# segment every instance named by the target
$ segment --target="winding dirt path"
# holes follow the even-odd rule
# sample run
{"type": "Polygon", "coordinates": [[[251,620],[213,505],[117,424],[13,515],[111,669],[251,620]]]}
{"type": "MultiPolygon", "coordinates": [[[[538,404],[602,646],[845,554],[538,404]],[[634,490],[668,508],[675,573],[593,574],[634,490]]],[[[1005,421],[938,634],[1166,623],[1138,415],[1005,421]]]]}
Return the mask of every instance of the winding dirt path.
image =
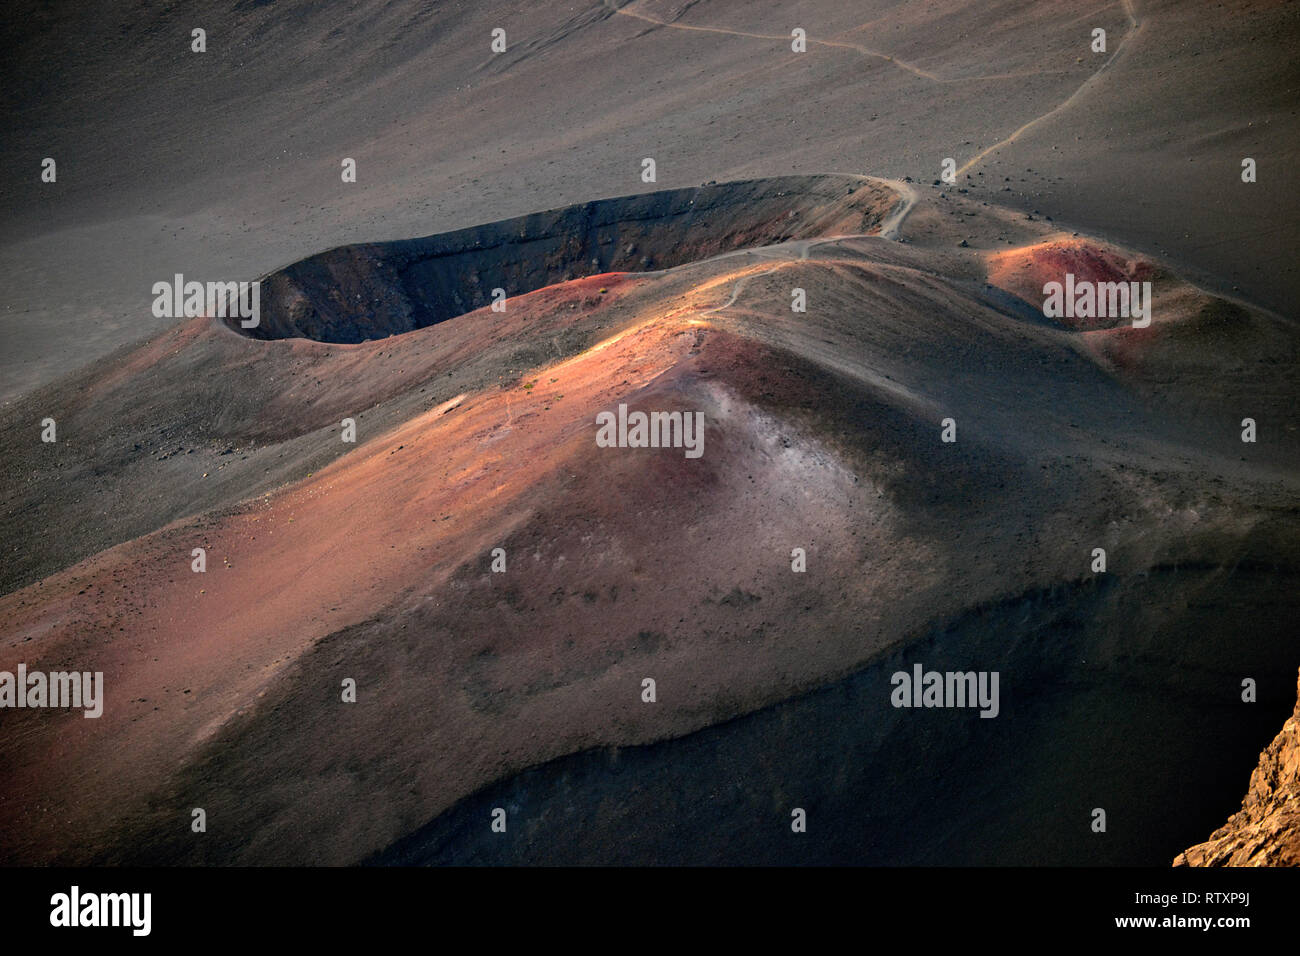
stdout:
{"type": "Polygon", "coordinates": [[[824,245],[852,239],[875,238],[898,241],[900,227],[917,202],[918,196],[910,184],[896,180],[878,180],[889,185],[898,192],[900,199],[874,233],[848,234],[800,240],[776,246],[760,247],[755,249],[737,250],[710,258],[714,260],[747,254],[755,254],[762,257],[779,259],[781,263],[770,269],[741,277],[736,283],[728,300],[721,305],[702,310],[698,315],[706,315],[716,313],[732,306],[749,280],[773,274],[790,262],[808,260],[811,249],[824,245]],[[797,258],[784,253],[798,251],[797,258]]]}
{"type": "MultiPolygon", "coordinates": [[[[606,6],[617,14],[641,20],[658,26],[688,31],[719,34],[787,42],[793,38],[789,35],[767,35],[716,27],[690,25],[667,21],[630,9],[631,5],[622,7],[614,6],[613,0],[604,0],[606,6]]],[[[879,51],[855,44],[840,41],[822,40],[808,37],[807,42],[814,45],[852,50],[868,57],[882,60],[916,76],[936,82],[949,82],[928,71],[879,51]]]]}
{"type": "MultiPolygon", "coordinates": [[[[1052,109],[1026,122],[1003,139],[982,150],[957,169],[956,174],[961,175],[992,153],[1013,142],[1027,131],[1067,109],[1099,80],[1116,61],[1129,42],[1141,29],[1132,0],[1120,0],[1129,24],[1124,36],[1101,67],[1094,73],[1066,99],[1052,109]]],[[[843,41],[824,40],[808,37],[807,43],[819,46],[852,50],[865,56],[881,60],[923,79],[942,84],[960,83],[1005,79],[1054,71],[1037,71],[1025,74],[1006,73],[972,77],[946,78],[877,50],[843,41]]],[[[634,5],[615,6],[614,0],[602,0],[613,13],[671,29],[770,40],[790,41],[791,36],[761,34],[718,27],[692,25],[666,21],[630,8],[634,5]]]]}
{"type": "Polygon", "coordinates": [[[961,175],[993,152],[1013,142],[1025,132],[1067,109],[1100,79],[1117,59],[1128,43],[1141,28],[1131,0],[1120,0],[1129,21],[1129,27],[1124,36],[1103,65],[1068,98],[1049,111],[1025,123],[1005,138],[979,152],[956,171],[956,175],[961,175]]]}
{"type": "MultiPolygon", "coordinates": [[[[1049,71],[1040,70],[961,77],[943,77],[887,53],[847,41],[825,40],[807,36],[807,43],[828,48],[848,50],[889,64],[920,78],[939,84],[950,84],[998,80],[1067,72],[1063,70],[1049,71]]],[[[789,35],[768,35],[719,27],[685,24],[665,20],[631,9],[632,3],[622,7],[615,6],[613,0],[603,0],[605,6],[614,13],[643,21],[661,27],[680,30],[788,42],[793,38],[789,35]]]]}

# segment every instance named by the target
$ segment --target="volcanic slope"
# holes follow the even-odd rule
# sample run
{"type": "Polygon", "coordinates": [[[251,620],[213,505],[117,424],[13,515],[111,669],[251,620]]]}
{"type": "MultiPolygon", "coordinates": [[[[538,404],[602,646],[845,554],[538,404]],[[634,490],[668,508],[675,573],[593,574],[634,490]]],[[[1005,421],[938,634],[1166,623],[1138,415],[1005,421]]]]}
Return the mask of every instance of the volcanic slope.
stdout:
{"type": "Polygon", "coordinates": [[[194,279],[245,279],[335,245],[441,232],[601,196],[811,171],[868,172],[931,182],[952,157],[964,189],[1077,229],[1167,255],[1221,288],[1291,315],[1300,314],[1300,278],[1289,243],[1300,158],[1295,106],[1300,10],[1276,0],[926,0],[808,0],[587,0],[567,5],[540,0],[438,0],[414,5],[357,0],[345,11],[311,0],[177,5],[10,0],[0,33],[9,115],[0,149],[0,286],[0,401],[6,402],[172,324],[147,310],[150,287],[179,271],[194,279]],[[488,46],[496,28],[507,30],[509,50],[495,56],[488,46]],[[658,160],[657,187],[640,178],[643,157],[658,160]],[[1243,158],[1258,161],[1258,182],[1241,182],[1243,158]],[[207,29],[207,52],[191,52],[191,30],[207,29]],[[57,183],[40,177],[44,157],[58,158],[57,183]],[[357,182],[341,180],[342,158],[357,160],[357,182]],[[792,51],[793,28],[807,31],[807,52],[792,51]],[[1107,52],[1092,49],[1097,28],[1107,31],[1107,52]]]}
{"type": "MultiPolygon", "coordinates": [[[[385,329],[394,314],[412,330],[355,343],[241,336],[219,320],[198,318],[17,403],[0,424],[18,459],[5,465],[8,592],[0,600],[0,670],[103,670],[107,698],[101,719],[45,709],[5,713],[0,852],[10,862],[315,863],[479,861],[1164,862],[1238,798],[1212,783],[1247,769],[1286,709],[1232,707],[1243,666],[1267,689],[1290,688],[1297,569],[1296,435],[1283,422],[1295,394],[1294,330],[1286,320],[1202,293],[1153,262],[943,191],[850,176],[720,186],[746,196],[732,223],[672,269],[580,275],[593,241],[576,239],[545,286],[459,316],[407,309],[423,292],[378,248],[329,255],[384,304],[307,327],[385,329]],[[1104,262],[1108,277],[1151,276],[1155,290],[1153,329],[1076,330],[1044,320],[1028,277],[1072,262],[1104,262]],[[891,708],[889,672],[916,664],[1002,672],[1000,715],[891,708]],[[596,414],[617,408],[704,413],[704,450],[596,447],[596,414]],[[1118,840],[1087,842],[1089,812],[1112,806],[1118,840]],[[512,838],[492,844],[484,803],[502,795],[512,838]],[[56,445],[11,440],[46,414],[61,423],[56,445]],[[821,833],[790,843],[790,809],[808,807],[821,833]],[[1244,446],[1238,421],[1258,419],[1262,441],[1244,446]],[[357,445],[341,442],[341,419],[356,419],[357,445]],[[205,548],[207,572],[192,572],[193,548],[205,548]],[[1094,548],[1107,550],[1107,572],[1093,574],[1094,548]],[[191,832],[191,810],[202,807],[208,830],[191,832]],[[943,419],[954,419],[957,441],[941,442],[943,419]],[[957,248],[972,231],[990,242],[957,248]]],[[[272,296],[266,329],[292,333],[312,310],[272,296]]],[[[315,300],[310,269],[289,267],[294,302],[315,300]]],[[[669,238],[643,223],[628,245],[670,251],[669,238]]],[[[504,259],[491,252],[479,270],[485,290],[504,259]]],[[[484,250],[514,227],[483,229],[484,250]]]]}

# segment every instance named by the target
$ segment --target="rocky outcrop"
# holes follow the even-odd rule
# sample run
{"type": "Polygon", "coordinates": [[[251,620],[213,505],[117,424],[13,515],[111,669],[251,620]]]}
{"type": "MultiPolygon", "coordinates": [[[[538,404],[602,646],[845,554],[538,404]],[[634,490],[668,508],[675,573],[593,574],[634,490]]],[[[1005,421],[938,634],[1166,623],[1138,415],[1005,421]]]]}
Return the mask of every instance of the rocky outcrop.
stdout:
{"type": "Polygon", "coordinates": [[[1189,848],[1174,860],[1174,866],[1300,866],[1300,699],[1296,710],[1283,726],[1282,730],[1262,753],[1240,811],[1235,814],[1204,843],[1189,848]]]}

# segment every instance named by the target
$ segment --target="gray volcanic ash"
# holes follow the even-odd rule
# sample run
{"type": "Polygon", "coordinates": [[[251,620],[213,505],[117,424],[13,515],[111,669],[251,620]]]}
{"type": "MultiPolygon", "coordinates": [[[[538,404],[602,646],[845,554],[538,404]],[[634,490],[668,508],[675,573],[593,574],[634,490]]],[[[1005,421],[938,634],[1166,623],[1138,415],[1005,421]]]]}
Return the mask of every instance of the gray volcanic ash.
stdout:
{"type": "Polygon", "coordinates": [[[704,863],[1159,864],[1290,860],[1286,746],[1268,745],[1291,710],[1300,568],[1300,285],[1291,242],[1300,147],[1295,115],[1296,4],[1089,0],[777,3],[773,0],[377,3],[15,4],[0,29],[9,115],[1,156],[0,317],[0,859],[14,864],[704,863]],[[92,719],[67,704],[75,673],[103,676],[92,719]],[[243,285],[249,311],[222,315],[222,292],[243,285]]]}
{"type": "MultiPolygon", "coordinates": [[[[941,810],[968,837],[810,841],[797,858],[829,861],[1128,861],[1146,859],[1214,811],[1198,805],[1171,825],[1162,803],[1220,768],[1199,749],[1124,730],[1155,718],[1173,728],[1213,716],[1227,742],[1256,735],[1273,714],[1204,705],[1243,663],[1217,624],[1250,604],[1252,670],[1265,682],[1288,670],[1297,563],[1294,439],[1269,442],[1243,462],[1234,423],[1203,410],[1243,407],[1272,422],[1294,383],[1272,366],[1286,322],[1218,300],[1126,253],[952,197],[854,177],[717,186],[700,260],[657,271],[577,277],[400,334],[353,344],[241,336],[219,319],[196,319],[16,405],[2,423],[10,444],[41,407],[60,421],[64,440],[8,461],[7,483],[32,490],[6,517],[6,539],[36,541],[8,573],[34,582],[1,598],[3,664],[57,667],[92,659],[119,702],[100,719],[17,711],[1,746],[10,774],[3,828],[7,858],[22,861],[328,863],[440,858],[438,837],[480,790],[577,751],[651,743],[674,756],[700,731],[740,740],[778,704],[791,733],[765,737],[774,774],[729,812],[701,800],[672,827],[648,813],[639,824],[601,810],[609,784],[560,797],[595,814],[573,849],[533,817],[504,860],[611,859],[627,825],[690,840],[649,842],[646,858],[730,860],[786,860],[780,832],[738,840],[756,807],[789,795],[842,811],[853,781],[874,780],[871,806],[941,810]],[[1063,254],[1153,276],[1158,324],[1138,342],[1126,328],[1084,332],[1036,317],[1022,283],[1063,254]],[[930,660],[983,661],[1000,671],[1007,696],[998,721],[899,718],[885,680],[894,663],[924,650],[930,660]],[[706,453],[696,461],[670,448],[611,452],[594,442],[597,412],[620,406],[704,413],[706,453]],[[1063,837],[1087,780],[1102,781],[1128,836],[1102,845],[1063,837]],[[1020,242],[1011,253],[956,250],[945,215],[954,202],[1020,242]],[[1215,385],[1211,315],[1231,316],[1237,361],[1261,372],[1215,385]],[[222,836],[202,841],[167,823],[178,806],[202,806],[222,836]],[[1024,740],[1052,737],[1073,746],[1070,774],[1024,740]],[[823,763],[800,762],[806,720],[842,726],[818,735],[823,763]],[[1020,819],[1021,839],[991,841],[1010,813],[1020,819]],[[956,806],[937,797],[974,788],[986,798],[956,806]],[[646,707],[638,693],[650,675],[663,703],[646,707]],[[206,548],[209,573],[190,572],[192,547],[206,548]],[[1094,546],[1109,552],[1105,574],[1089,570],[1094,546]],[[361,436],[354,447],[338,440],[349,415],[361,436]],[[339,703],[342,681],[356,681],[357,704],[339,703]],[[809,572],[792,575],[792,549],[805,551],[809,572]],[[945,417],[958,422],[958,442],[940,440],[945,417]],[[490,570],[495,548],[509,557],[508,574],[490,570]],[[792,312],[793,287],[816,307],[792,312]],[[932,754],[909,772],[902,753],[932,754]]],[[[500,237],[592,212],[587,207],[432,239],[328,254],[355,274],[368,329],[435,294],[450,273],[418,272],[425,250],[460,249],[456,274],[503,262],[500,237]]],[[[265,330],[290,330],[312,313],[319,266],[287,267],[267,298],[265,330]]],[[[561,275],[627,235],[609,228],[551,265],[561,275]]],[[[667,256],[666,232],[640,217],[636,242],[667,256]]],[[[497,857],[486,830],[450,858],[497,857]]],[[[686,193],[638,198],[641,209],[689,207],[686,193]]],[[[642,786],[676,756],[634,761],[642,786]]],[[[692,757],[701,787],[718,771],[692,757]]]]}

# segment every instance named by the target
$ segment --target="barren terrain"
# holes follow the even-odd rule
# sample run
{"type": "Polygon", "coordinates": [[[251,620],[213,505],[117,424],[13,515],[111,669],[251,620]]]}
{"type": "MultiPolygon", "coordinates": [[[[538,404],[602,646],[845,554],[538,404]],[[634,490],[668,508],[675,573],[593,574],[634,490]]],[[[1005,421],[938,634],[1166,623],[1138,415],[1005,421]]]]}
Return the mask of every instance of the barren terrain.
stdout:
{"type": "Polygon", "coordinates": [[[33,7],[3,27],[13,136],[0,151],[5,296],[0,476],[0,669],[103,671],[105,715],[35,708],[0,712],[0,862],[24,864],[694,863],[1163,864],[1222,824],[1293,704],[1300,587],[1300,446],[1294,253],[1296,10],[1279,3],[638,3],[243,5],[144,14],[135,5],[33,7]],[[891,707],[890,674],[912,667],[1001,672],[1001,714],[891,707]],[[173,275],[262,281],[262,322],[152,316],[150,287],[173,275]],[[1045,318],[1043,285],[1069,273],[1093,282],[1151,282],[1152,324],[1045,318]],[[704,413],[704,450],[597,447],[596,415],[619,407],[704,413]],[[189,28],[208,24],[209,53],[188,52],[189,28]],[[57,184],[38,181],[44,155],[59,157],[57,184]],[[1241,157],[1259,159],[1259,182],[1241,182],[1241,157]],[[808,29],[808,53],[790,52],[791,27],[808,29]],[[1093,26],[1108,30],[1107,54],[1088,51],[1093,26]],[[808,833],[790,832],[791,807],[808,810],[808,833]],[[493,57],[488,34],[501,25],[510,51],[493,57]],[[343,156],[358,158],[357,183],[339,180],[343,156]],[[507,835],[487,827],[497,806],[511,819],[507,835]],[[653,156],[659,181],[640,182],[641,158],[653,156]],[[1107,834],[1088,828],[1095,807],[1108,810],[1107,834]]]}

